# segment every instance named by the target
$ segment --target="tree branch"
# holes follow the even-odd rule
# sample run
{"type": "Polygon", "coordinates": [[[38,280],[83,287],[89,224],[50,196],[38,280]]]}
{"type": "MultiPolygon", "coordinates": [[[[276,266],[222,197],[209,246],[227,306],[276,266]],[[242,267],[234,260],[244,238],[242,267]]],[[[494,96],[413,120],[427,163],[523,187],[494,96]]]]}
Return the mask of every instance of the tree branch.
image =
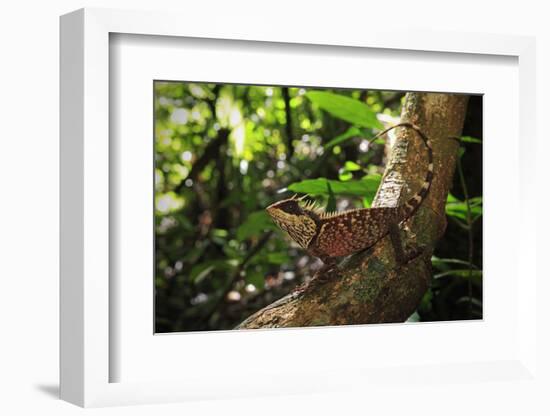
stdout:
{"type": "MultiPolygon", "coordinates": [[[[431,255],[433,247],[446,228],[445,205],[455,168],[458,144],[448,137],[461,135],[468,97],[464,95],[421,93],[408,93],[402,110],[401,121],[411,122],[419,127],[432,141],[434,156],[434,178],[429,195],[413,218],[408,221],[408,241],[426,247],[422,256],[398,268],[389,238],[384,239],[367,251],[350,256],[327,276],[323,276],[323,283],[312,285],[304,292],[291,294],[257,312],[240,324],[237,328],[299,327],[308,326],[403,322],[415,311],[431,280],[431,255]]],[[[399,129],[384,175],[373,206],[397,206],[411,196],[421,187],[426,171],[426,153],[421,140],[409,129],[399,129]]]]}
{"type": "Polygon", "coordinates": [[[292,126],[293,122],[292,117],[290,105],[290,96],[288,87],[282,87],[282,92],[283,98],[285,105],[285,130],[287,153],[286,151],[287,156],[287,160],[291,160],[290,159],[294,152],[293,140],[293,136],[292,132],[293,130],[292,126]]]}

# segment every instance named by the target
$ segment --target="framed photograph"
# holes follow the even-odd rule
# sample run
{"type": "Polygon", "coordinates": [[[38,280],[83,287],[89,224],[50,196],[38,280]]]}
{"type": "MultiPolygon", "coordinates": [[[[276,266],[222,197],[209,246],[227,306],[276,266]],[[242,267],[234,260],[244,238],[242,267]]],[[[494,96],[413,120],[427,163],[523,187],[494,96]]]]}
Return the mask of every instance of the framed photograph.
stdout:
{"type": "Polygon", "coordinates": [[[83,407],[333,391],[375,391],[398,381],[402,387],[435,382],[536,381],[536,291],[534,216],[528,215],[529,171],[533,159],[533,113],[525,110],[535,95],[533,38],[472,34],[408,32],[389,26],[329,35],[313,24],[307,35],[295,28],[283,33],[268,24],[235,34],[228,22],[209,29],[194,21],[182,26],[180,16],[171,14],[85,9],[61,17],[61,398],[83,407]],[[520,220],[507,226],[507,239],[502,239],[501,223],[510,215],[520,220]]]}

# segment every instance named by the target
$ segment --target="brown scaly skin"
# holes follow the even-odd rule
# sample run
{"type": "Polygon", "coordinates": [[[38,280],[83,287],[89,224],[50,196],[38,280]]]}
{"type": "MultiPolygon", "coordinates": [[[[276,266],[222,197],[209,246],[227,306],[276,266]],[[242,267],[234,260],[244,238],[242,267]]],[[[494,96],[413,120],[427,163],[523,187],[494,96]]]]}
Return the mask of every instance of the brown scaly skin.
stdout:
{"type": "Polygon", "coordinates": [[[273,204],[266,209],[276,224],[312,256],[319,257],[324,263],[327,268],[333,267],[339,257],[347,256],[370,248],[383,238],[389,235],[399,264],[403,264],[420,254],[417,249],[406,254],[401,241],[399,225],[408,219],[414,214],[428,194],[433,178],[433,160],[431,142],[418,127],[410,123],[400,123],[381,132],[371,140],[378,138],[396,127],[405,127],[413,129],[423,141],[426,146],[428,155],[426,177],[421,189],[403,205],[396,207],[384,207],[357,209],[342,212],[328,213],[311,203],[301,203],[305,197],[299,198],[293,197],[273,204]]]}

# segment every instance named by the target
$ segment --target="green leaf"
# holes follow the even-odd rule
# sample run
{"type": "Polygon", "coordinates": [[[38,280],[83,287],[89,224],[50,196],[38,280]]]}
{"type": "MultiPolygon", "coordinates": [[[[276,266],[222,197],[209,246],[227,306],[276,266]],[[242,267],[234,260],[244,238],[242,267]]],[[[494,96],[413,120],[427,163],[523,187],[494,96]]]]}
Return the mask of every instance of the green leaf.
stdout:
{"type": "Polygon", "coordinates": [[[278,252],[280,253],[269,253],[267,256],[267,261],[272,264],[275,264],[279,265],[289,261],[289,257],[286,253],[282,252],[278,252]]]}
{"type": "Polygon", "coordinates": [[[265,283],[264,274],[260,271],[254,270],[250,270],[246,272],[245,278],[246,282],[252,284],[257,288],[263,288],[265,283]]]}
{"type": "Polygon", "coordinates": [[[338,176],[339,180],[344,182],[353,179],[353,174],[350,172],[342,171],[338,176]]]}
{"type": "Polygon", "coordinates": [[[365,176],[361,180],[343,181],[330,180],[325,178],[310,179],[294,183],[288,186],[288,189],[294,192],[300,193],[304,193],[312,195],[318,195],[327,196],[329,195],[327,183],[330,184],[330,188],[335,195],[339,195],[360,196],[364,197],[371,196],[373,197],[377,191],[381,180],[381,175],[374,174],[365,176]]]}
{"type": "Polygon", "coordinates": [[[202,264],[194,267],[191,271],[190,276],[190,280],[196,284],[200,283],[205,278],[216,268],[215,264],[202,264]]]}
{"type": "Polygon", "coordinates": [[[426,311],[431,309],[432,302],[433,298],[433,293],[431,289],[428,289],[423,296],[419,305],[418,309],[426,311]]]}
{"type": "Polygon", "coordinates": [[[196,229],[195,228],[195,227],[188,218],[187,218],[183,216],[179,216],[177,221],[182,228],[187,231],[196,229]]]}
{"type": "Polygon", "coordinates": [[[447,203],[459,202],[459,201],[455,196],[450,193],[449,193],[447,197],[447,203]]]}
{"type": "Polygon", "coordinates": [[[327,182],[328,200],[326,208],[326,212],[332,212],[336,211],[336,201],[334,193],[331,187],[330,182],[327,182]]]}
{"type": "Polygon", "coordinates": [[[345,170],[350,172],[357,171],[361,170],[361,166],[356,163],[352,161],[346,161],[344,167],[345,170]]]}
{"type": "Polygon", "coordinates": [[[310,91],[306,93],[308,99],[322,109],[334,116],[357,126],[380,129],[383,127],[376,117],[376,113],[366,104],[358,100],[345,96],[324,91],[310,91]]]}
{"type": "MultiPolygon", "coordinates": [[[[468,266],[471,264],[468,262],[463,260],[451,258],[439,258],[435,256],[432,256],[431,261],[433,266],[440,269],[447,269],[446,265],[453,264],[458,264],[466,266],[468,266]]],[[[478,269],[478,267],[474,265],[472,265],[474,269],[478,269]]]]}
{"type": "MultiPolygon", "coordinates": [[[[452,217],[455,217],[466,222],[468,209],[466,202],[458,200],[457,198],[449,194],[447,199],[446,210],[446,214],[452,217]]],[[[482,204],[482,197],[474,197],[469,200],[470,204],[470,210],[473,222],[481,216],[483,211],[482,204]]]]}
{"type": "Polygon", "coordinates": [[[323,146],[326,149],[328,149],[347,140],[351,138],[356,137],[361,135],[361,131],[356,127],[351,126],[346,132],[345,132],[337,136],[331,140],[323,146]]]}
{"type": "Polygon", "coordinates": [[[237,230],[237,239],[242,241],[248,238],[261,235],[268,230],[276,230],[277,228],[265,210],[261,210],[252,213],[249,215],[245,222],[240,225],[237,230]]]}
{"type": "MultiPolygon", "coordinates": [[[[467,220],[467,207],[465,203],[464,204],[446,205],[446,214],[450,216],[454,216],[463,220],[467,220]]],[[[471,214],[472,216],[472,220],[482,214],[482,207],[478,206],[476,207],[470,207],[471,214]]]]}
{"type": "Polygon", "coordinates": [[[463,303],[470,303],[470,301],[472,305],[477,307],[481,309],[482,307],[482,301],[474,297],[471,298],[467,296],[464,296],[460,298],[454,303],[458,304],[463,303]]]}
{"type": "Polygon", "coordinates": [[[356,163],[352,161],[346,161],[344,167],[339,170],[339,175],[338,177],[340,181],[348,181],[354,178],[352,172],[355,172],[361,170],[361,166],[356,163]]]}
{"type": "Polygon", "coordinates": [[[482,203],[482,197],[474,197],[469,199],[470,205],[472,207],[480,206],[482,203]]]}
{"type": "Polygon", "coordinates": [[[223,247],[226,243],[227,241],[228,231],[224,229],[213,229],[212,232],[211,237],[212,241],[222,246],[223,247]]]}
{"type": "Polygon", "coordinates": [[[470,281],[470,275],[472,283],[477,285],[481,285],[482,274],[482,270],[478,270],[458,269],[453,269],[455,270],[450,270],[434,275],[434,279],[439,279],[446,276],[454,276],[462,278],[470,281]]]}
{"type": "Polygon", "coordinates": [[[189,280],[194,283],[197,284],[206,278],[213,272],[216,270],[231,270],[238,266],[239,262],[237,259],[233,259],[227,260],[215,260],[204,262],[200,264],[193,267],[189,275],[189,280]]]}
{"type": "Polygon", "coordinates": [[[476,138],[469,136],[463,136],[459,139],[463,142],[466,143],[474,143],[481,144],[482,142],[482,141],[476,138]]]}

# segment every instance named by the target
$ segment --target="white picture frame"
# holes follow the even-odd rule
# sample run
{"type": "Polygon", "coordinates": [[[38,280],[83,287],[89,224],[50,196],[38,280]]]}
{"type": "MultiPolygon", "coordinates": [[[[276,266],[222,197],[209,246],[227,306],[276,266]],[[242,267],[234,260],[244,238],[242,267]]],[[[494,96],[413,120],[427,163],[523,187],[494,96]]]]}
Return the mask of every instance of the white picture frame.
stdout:
{"type": "MultiPolygon", "coordinates": [[[[533,193],[527,174],[534,158],[535,146],[519,146],[519,140],[531,143],[534,139],[534,111],[528,112],[535,101],[535,43],[533,38],[512,36],[463,33],[433,33],[397,28],[387,24],[381,27],[356,28],[330,35],[321,27],[311,26],[307,32],[299,28],[279,31],[275,25],[267,24],[247,27],[243,34],[235,32],[231,22],[222,19],[207,29],[200,22],[187,19],[184,27],[181,16],[171,13],[136,12],[101,9],[83,9],[61,17],[61,373],[61,398],[84,407],[129,404],[169,402],[208,398],[337,391],[387,385],[397,379],[402,383],[425,383],[456,380],[473,383],[498,379],[536,382],[536,301],[535,239],[536,219],[528,209],[533,193]],[[517,228],[517,268],[508,272],[513,274],[522,269],[521,285],[514,294],[517,307],[511,316],[518,322],[511,337],[516,343],[494,359],[468,357],[462,363],[446,362],[442,356],[437,363],[420,361],[415,365],[381,361],[379,367],[370,363],[353,368],[350,362],[314,370],[308,364],[291,372],[250,367],[249,375],[263,376],[262,384],[245,375],[230,382],[222,376],[214,379],[211,372],[182,377],[180,368],[175,377],[113,382],[112,364],[121,359],[118,349],[112,349],[113,327],[112,316],[117,307],[109,278],[113,265],[110,250],[110,231],[114,219],[110,214],[110,172],[114,172],[109,146],[110,38],[112,34],[211,39],[215,40],[277,43],[281,50],[296,45],[306,48],[321,45],[357,50],[416,51],[469,55],[474,61],[476,55],[505,56],[517,59],[519,89],[516,140],[518,182],[517,205],[512,208],[521,222],[517,228]]],[[[241,332],[237,334],[243,342],[272,342],[276,338],[300,337],[300,342],[323,344],[322,337],[336,337],[334,329],[280,331],[241,332]]],[[[164,337],[162,343],[174,343],[179,335],[164,337]]],[[[399,331],[420,331],[410,326],[399,331]]],[[[389,350],[390,345],[380,344],[379,348],[389,350]]]]}

